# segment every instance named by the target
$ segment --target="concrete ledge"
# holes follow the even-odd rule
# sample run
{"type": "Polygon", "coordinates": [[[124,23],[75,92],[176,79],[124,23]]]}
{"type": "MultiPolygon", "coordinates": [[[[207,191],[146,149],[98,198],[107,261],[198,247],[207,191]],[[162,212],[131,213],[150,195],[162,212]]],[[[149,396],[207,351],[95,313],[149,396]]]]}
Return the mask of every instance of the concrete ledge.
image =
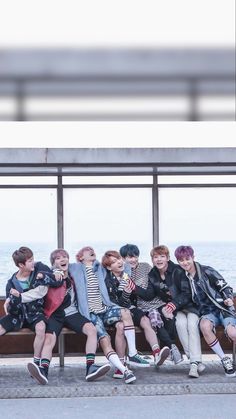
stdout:
{"type": "Polygon", "coordinates": [[[188,377],[189,365],[186,361],[176,367],[169,362],[157,369],[153,365],[148,368],[134,370],[137,380],[135,384],[129,385],[125,384],[123,380],[113,380],[112,375],[113,371],[101,379],[91,383],[85,382],[85,369],[84,365],[72,365],[68,366],[63,369],[55,366],[50,369],[49,384],[46,386],[41,386],[29,376],[26,370],[26,364],[21,366],[2,366],[0,380],[0,399],[6,399],[29,398],[63,398],[86,397],[140,396],[172,395],[195,394],[236,394],[236,378],[227,378],[219,361],[206,362],[206,371],[197,379],[192,379],[188,377]]]}

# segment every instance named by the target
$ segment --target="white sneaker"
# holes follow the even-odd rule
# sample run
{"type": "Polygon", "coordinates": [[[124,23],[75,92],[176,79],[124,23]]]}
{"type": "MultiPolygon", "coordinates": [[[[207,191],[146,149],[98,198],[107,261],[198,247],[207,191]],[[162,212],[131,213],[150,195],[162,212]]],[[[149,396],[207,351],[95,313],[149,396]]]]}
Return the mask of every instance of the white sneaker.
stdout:
{"type": "Polygon", "coordinates": [[[166,346],[162,348],[159,353],[156,353],[154,359],[154,363],[156,367],[162,365],[165,360],[167,359],[170,354],[170,349],[166,346]]]}
{"type": "Polygon", "coordinates": [[[199,362],[198,365],[198,373],[201,373],[205,370],[206,366],[201,362],[199,362]]]}
{"type": "Polygon", "coordinates": [[[171,347],[171,352],[174,364],[176,364],[176,365],[183,361],[183,358],[179,350],[175,344],[172,344],[171,347]]]}
{"type": "Polygon", "coordinates": [[[198,365],[195,363],[191,363],[190,366],[189,377],[196,378],[200,377],[199,376],[198,369],[198,365]]]}

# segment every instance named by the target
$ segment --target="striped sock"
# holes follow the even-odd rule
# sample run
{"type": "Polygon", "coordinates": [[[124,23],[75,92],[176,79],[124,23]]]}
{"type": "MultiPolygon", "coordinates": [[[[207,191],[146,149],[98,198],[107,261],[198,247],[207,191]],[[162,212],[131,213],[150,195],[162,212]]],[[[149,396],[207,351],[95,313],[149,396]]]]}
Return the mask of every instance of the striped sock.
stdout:
{"type": "Polygon", "coordinates": [[[106,356],[108,360],[115,368],[119,370],[120,370],[123,374],[126,369],[126,367],[124,366],[115,351],[110,351],[106,356]]]}
{"type": "Polygon", "coordinates": [[[41,361],[41,365],[39,366],[43,367],[46,373],[47,375],[48,373],[48,372],[50,364],[50,360],[45,358],[44,357],[41,361]]]}
{"type": "Polygon", "coordinates": [[[35,356],[34,355],[33,362],[38,366],[40,366],[40,358],[39,358],[35,356]]]}
{"type": "Polygon", "coordinates": [[[159,345],[158,344],[154,344],[152,347],[152,353],[155,358],[155,355],[159,353],[160,351],[159,345]]]}
{"type": "Polygon", "coordinates": [[[128,346],[129,356],[133,356],[137,354],[137,351],[135,341],[135,329],[133,325],[129,325],[131,326],[125,326],[124,329],[124,334],[126,338],[128,346]]]}
{"type": "Polygon", "coordinates": [[[93,363],[94,365],[95,359],[95,354],[93,353],[90,353],[86,354],[86,376],[88,373],[89,368],[93,363]]]}
{"type": "Polygon", "coordinates": [[[220,358],[220,359],[224,358],[225,355],[220,344],[218,339],[216,338],[213,342],[209,344],[209,346],[220,358]]]}

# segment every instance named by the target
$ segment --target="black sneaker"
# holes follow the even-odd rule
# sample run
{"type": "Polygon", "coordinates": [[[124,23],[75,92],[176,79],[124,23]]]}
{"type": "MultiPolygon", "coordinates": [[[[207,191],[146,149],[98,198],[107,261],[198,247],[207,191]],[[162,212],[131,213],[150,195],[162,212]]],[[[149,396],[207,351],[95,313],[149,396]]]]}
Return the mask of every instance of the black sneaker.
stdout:
{"type": "Polygon", "coordinates": [[[111,369],[110,364],[105,364],[101,366],[99,366],[94,364],[90,365],[90,366],[86,375],[86,381],[93,381],[98,378],[103,376],[111,369]]]}
{"type": "Polygon", "coordinates": [[[231,357],[224,357],[221,361],[222,364],[225,372],[225,375],[228,377],[235,377],[236,375],[236,373],[231,359],[229,358],[231,357]]]}
{"type": "Polygon", "coordinates": [[[132,371],[128,369],[127,368],[124,372],[124,376],[125,382],[126,384],[130,384],[136,381],[136,378],[132,371]]]}
{"type": "Polygon", "coordinates": [[[31,376],[32,377],[36,379],[41,385],[46,385],[48,382],[47,374],[44,368],[40,367],[38,367],[35,363],[31,362],[27,364],[27,368],[31,376]]]}

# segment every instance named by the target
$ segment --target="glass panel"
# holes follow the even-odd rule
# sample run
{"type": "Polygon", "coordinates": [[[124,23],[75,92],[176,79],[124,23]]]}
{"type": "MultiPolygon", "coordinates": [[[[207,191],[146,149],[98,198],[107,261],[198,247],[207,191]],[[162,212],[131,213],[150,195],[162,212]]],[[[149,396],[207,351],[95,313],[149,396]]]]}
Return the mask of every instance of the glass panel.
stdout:
{"type": "Polygon", "coordinates": [[[149,253],[152,246],[152,194],[151,189],[109,189],[92,189],[66,189],[64,192],[64,219],[65,247],[69,252],[71,256],[71,261],[74,261],[76,252],[82,247],[88,245],[93,246],[96,251],[98,259],[100,260],[105,251],[111,249],[119,250],[121,246],[127,243],[134,243],[139,246],[142,260],[150,260],[149,253]]]}
{"type": "Polygon", "coordinates": [[[55,177],[49,176],[45,177],[41,176],[29,176],[31,177],[24,176],[20,176],[14,177],[16,176],[0,176],[0,185],[53,185],[51,184],[56,185],[57,183],[57,178],[55,177]]]}
{"type": "Polygon", "coordinates": [[[96,184],[130,184],[152,184],[153,180],[152,176],[91,176],[75,177],[70,176],[66,177],[63,177],[63,184],[87,184],[91,185],[96,184]]]}
{"type": "Polygon", "coordinates": [[[0,254],[0,295],[5,295],[5,288],[6,282],[17,269],[12,260],[11,256],[14,251],[21,246],[25,246],[29,247],[33,250],[35,257],[35,261],[40,260],[49,265],[49,254],[57,245],[57,208],[56,191],[49,189],[45,190],[41,189],[27,189],[22,190],[16,189],[5,189],[0,191],[0,200],[1,204],[0,213],[0,229],[1,233],[0,254]]]}
{"type": "Polygon", "coordinates": [[[195,248],[196,260],[203,264],[212,266],[219,271],[234,288],[236,291],[236,259],[235,255],[236,249],[236,202],[233,198],[236,193],[236,188],[205,188],[207,189],[191,188],[186,189],[182,188],[176,189],[161,189],[159,197],[160,221],[160,242],[169,245],[171,252],[171,256],[175,262],[173,253],[175,248],[182,244],[192,245],[195,248]]]}
{"type": "Polygon", "coordinates": [[[126,98],[112,97],[104,98],[106,97],[99,98],[95,97],[91,98],[80,98],[62,97],[58,96],[57,98],[27,98],[25,101],[25,110],[28,115],[41,114],[46,115],[55,114],[69,114],[79,113],[81,116],[90,114],[95,115],[109,114],[113,115],[117,113],[126,113],[147,114],[151,114],[156,112],[161,113],[175,113],[184,116],[189,112],[189,101],[187,96],[177,97],[179,96],[161,96],[157,98],[144,97],[126,98]]]}
{"type": "Polygon", "coordinates": [[[211,184],[217,184],[226,183],[224,184],[230,183],[228,184],[236,183],[236,175],[232,175],[230,176],[220,174],[222,175],[217,176],[205,175],[200,176],[196,175],[196,176],[191,175],[175,176],[176,175],[168,176],[159,176],[158,179],[158,183],[161,184],[202,184],[206,183],[211,184]]]}

